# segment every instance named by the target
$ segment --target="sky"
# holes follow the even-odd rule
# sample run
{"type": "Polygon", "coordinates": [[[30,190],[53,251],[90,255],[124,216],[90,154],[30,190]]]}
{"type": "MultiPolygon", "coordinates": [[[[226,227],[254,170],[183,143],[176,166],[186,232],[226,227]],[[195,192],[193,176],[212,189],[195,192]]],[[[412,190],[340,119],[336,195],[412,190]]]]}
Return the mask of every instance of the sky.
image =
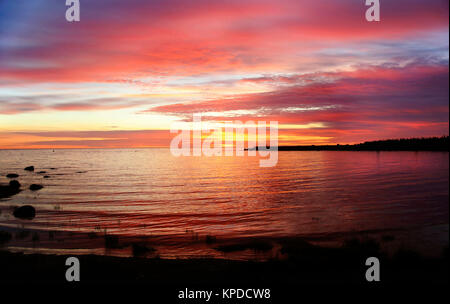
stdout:
{"type": "Polygon", "coordinates": [[[367,22],[365,18],[365,0],[222,0],[218,1],[206,0],[81,0],[81,21],[69,23],[65,19],[65,0],[36,0],[30,1],[0,0],[0,149],[27,148],[90,148],[157,147],[169,146],[173,135],[169,131],[172,123],[192,121],[193,113],[201,113],[203,121],[279,121],[279,145],[348,144],[381,139],[449,135],[449,0],[380,0],[381,22],[367,22]]]}

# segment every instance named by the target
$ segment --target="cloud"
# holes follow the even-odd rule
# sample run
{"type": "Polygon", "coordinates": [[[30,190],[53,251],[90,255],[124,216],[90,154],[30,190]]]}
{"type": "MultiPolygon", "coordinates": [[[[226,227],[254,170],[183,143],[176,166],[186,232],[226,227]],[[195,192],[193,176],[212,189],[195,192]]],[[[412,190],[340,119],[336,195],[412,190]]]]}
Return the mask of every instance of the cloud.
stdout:
{"type": "MultiPolygon", "coordinates": [[[[336,130],[344,130],[350,134],[362,129],[366,131],[366,135],[373,133],[381,137],[383,133],[392,134],[394,129],[403,132],[408,129],[413,137],[415,133],[426,132],[429,127],[430,133],[441,134],[448,134],[448,105],[449,93],[448,89],[449,73],[448,66],[412,64],[404,67],[395,66],[387,67],[382,66],[368,67],[349,72],[341,72],[296,76],[288,83],[301,83],[289,87],[266,93],[248,94],[215,100],[210,100],[191,103],[173,104],[150,108],[146,112],[176,115],[188,121],[193,113],[203,113],[204,119],[215,120],[230,120],[230,115],[220,115],[220,113],[234,112],[233,119],[252,120],[256,118],[260,120],[276,120],[280,123],[293,124],[301,124],[319,122],[327,123],[328,129],[319,131],[332,133],[336,130]],[[215,115],[208,115],[211,111],[215,115]],[[302,82],[304,78],[309,80],[302,82]]],[[[264,79],[276,79],[269,77],[264,77],[264,79]]]]}
{"type": "Polygon", "coordinates": [[[136,148],[145,147],[166,147],[170,144],[171,136],[170,132],[166,130],[150,130],[128,131],[69,131],[35,132],[0,132],[0,139],[3,137],[7,139],[6,143],[3,143],[3,148],[96,148],[113,148],[132,147],[136,148]]]}
{"type": "Polygon", "coordinates": [[[122,98],[91,98],[70,102],[61,102],[55,100],[63,100],[69,98],[65,95],[52,95],[50,96],[10,96],[5,99],[0,99],[0,114],[7,115],[12,115],[31,112],[42,111],[92,111],[115,110],[130,108],[149,103],[145,99],[137,98],[130,98],[126,97],[122,98]]]}
{"type": "MultiPolygon", "coordinates": [[[[366,23],[364,1],[346,0],[234,0],[220,1],[198,0],[108,0],[82,1],[81,23],[69,23],[64,20],[65,6],[61,0],[31,1],[0,1],[0,118],[9,115],[0,124],[0,129],[10,130],[8,123],[19,129],[45,111],[53,127],[69,115],[74,119],[63,128],[86,129],[86,125],[77,124],[78,113],[103,116],[102,126],[132,124],[133,117],[140,121],[133,126],[150,129],[142,115],[152,114],[156,125],[171,115],[182,120],[190,120],[192,113],[202,112],[208,120],[276,120],[286,125],[321,125],[325,128],[284,129],[281,134],[286,141],[335,142],[352,142],[390,137],[437,135],[448,134],[448,1],[434,0],[407,0],[383,1],[381,5],[381,22],[366,23]]],[[[158,138],[157,145],[167,140],[151,132],[142,137],[137,133],[116,137],[120,133],[104,133],[94,137],[84,133],[79,136],[50,136],[36,140],[37,134],[24,134],[23,142],[34,146],[139,146],[152,137],[158,138]]],[[[27,125],[42,130],[51,129],[37,123],[27,125]]]]}
{"type": "Polygon", "coordinates": [[[0,80],[40,82],[77,82],[108,79],[131,75],[198,75],[203,73],[224,72],[236,70],[249,72],[268,69],[276,66],[286,68],[296,61],[298,65],[311,64],[311,54],[332,47],[338,48],[347,43],[360,43],[363,49],[365,43],[382,40],[387,41],[409,40],[436,30],[448,31],[448,2],[439,0],[423,1],[384,1],[382,8],[382,23],[367,23],[363,17],[366,8],[363,2],[325,0],[318,2],[301,0],[289,1],[182,1],[178,0],[152,1],[90,1],[82,4],[83,20],[77,24],[66,23],[62,17],[65,9],[58,0],[33,5],[15,4],[11,1],[6,1],[4,15],[2,38],[0,42],[0,80]],[[302,62],[297,55],[301,51],[308,61],[302,62]]]}
{"type": "Polygon", "coordinates": [[[14,103],[0,100],[0,114],[5,114],[9,115],[23,113],[37,111],[42,110],[42,106],[40,104],[29,102],[19,102],[14,103]]]}

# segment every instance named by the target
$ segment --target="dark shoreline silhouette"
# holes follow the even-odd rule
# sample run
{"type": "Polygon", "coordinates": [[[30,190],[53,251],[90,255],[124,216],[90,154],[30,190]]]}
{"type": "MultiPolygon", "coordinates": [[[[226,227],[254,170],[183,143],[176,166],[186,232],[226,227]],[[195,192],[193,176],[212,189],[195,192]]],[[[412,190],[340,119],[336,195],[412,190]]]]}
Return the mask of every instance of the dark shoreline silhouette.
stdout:
{"type": "MultiPolygon", "coordinates": [[[[146,239],[141,236],[129,237],[107,234],[106,230],[89,236],[94,241],[104,242],[105,251],[120,248],[131,247],[133,255],[129,257],[117,257],[106,255],[78,254],[82,268],[82,281],[88,284],[129,283],[149,284],[149,286],[184,286],[184,284],[225,286],[236,284],[256,283],[272,287],[305,284],[367,284],[364,275],[367,269],[365,262],[368,257],[377,257],[382,263],[382,283],[388,285],[417,283],[446,285],[449,280],[448,266],[449,256],[448,243],[444,244],[436,255],[425,255],[401,245],[393,251],[385,249],[392,248],[395,237],[388,231],[364,231],[344,233],[341,237],[327,236],[322,237],[338,240],[334,245],[315,244],[316,237],[253,237],[222,239],[207,235],[194,241],[203,242],[211,248],[224,253],[222,258],[206,257],[182,259],[161,258],[158,253],[160,240],[154,238],[146,239]],[[277,254],[269,258],[261,260],[250,258],[243,260],[234,260],[228,254],[245,250],[252,251],[256,254],[275,250],[277,254]]],[[[45,240],[45,234],[51,241],[67,237],[60,232],[23,230],[19,228],[0,228],[0,280],[2,284],[26,283],[53,284],[64,284],[65,261],[70,255],[43,254],[39,253],[27,254],[8,251],[8,244],[15,239],[33,238],[33,244],[45,240]]]]}
{"type": "MultiPolygon", "coordinates": [[[[393,139],[373,141],[350,145],[349,144],[345,145],[319,145],[297,146],[279,146],[277,151],[445,151],[449,152],[449,136],[444,136],[440,137],[418,138],[393,139]]],[[[245,150],[260,150],[260,147],[253,147],[245,150]]],[[[269,150],[269,147],[264,148],[269,150]]]]}
{"type": "MultiPolygon", "coordinates": [[[[244,261],[208,258],[188,259],[170,259],[135,257],[120,257],[89,255],[78,255],[83,268],[83,283],[103,283],[132,282],[151,284],[151,286],[181,286],[186,283],[198,285],[221,285],[255,283],[271,286],[310,284],[365,284],[364,275],[366,271],[365,260],[371,256],[377,256],[383,263],[383,284],[419,283],[447,284],[449,279],[448,274],[448,246],[440,257],[431,258],[422,256],[413,251],[400,250],[390,257],[381,251],[377,241],[370,239],[363,240],[353,239],[347,241],[340,247],[326,247],[316,246],[299,238],[280,239],[282,246],[281,251],[289,256],[285,259],[271,259],[267,261],[244,261]]],[[[65,260],[68,256],[60,255],[30,254],[14,253],[0,250],[0,283],[13,284],[18,282],[64,284],[65,260]]],[[[245,247],[247,243],[239,244],[245,247]]]]}

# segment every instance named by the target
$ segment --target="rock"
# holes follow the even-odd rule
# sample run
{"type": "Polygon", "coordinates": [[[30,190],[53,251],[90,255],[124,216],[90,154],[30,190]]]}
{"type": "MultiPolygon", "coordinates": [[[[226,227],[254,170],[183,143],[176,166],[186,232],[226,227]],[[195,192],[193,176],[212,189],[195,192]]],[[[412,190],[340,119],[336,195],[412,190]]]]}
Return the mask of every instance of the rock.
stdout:
{"type": "Polygon", "coordinates": [[[21,186],[21,185],[17,180],[13,180],[9,182],[9,187],[15,190],[19,189],[21,186]]]}
{"type": "Polygon", "coordinates": [[[44,186],[36,184],[31,184],[33,185],[30,185],[29,189],[33,191],[36,191],[41,189],[45,187],[44,186]]]}
{"type": "Polygon", "coordinates": [[[19,176],[19,175],[14,173],[10,173],[9,175],[8,173],[6,177],[9,178],[18,178],[19,176]]]}
{"type": "Polygon", "coordinates": [[[35,167],[34,169],[34,166],[29,166],[23,169],[26,171],[34,171],[35,167]]]}
{"type": "Polygon", "coordinates": [[[134,257],[136,257],[144,255],[148,253],[156,251],[155,249],[151,247],[147,247],[145,244],[133,243],[132,246],[132,252],[134,257]]]}
{"type": "Polygon", "coordinates": [[[25,219],[33,219],[35,216],[36,212],[34,207],[30,205],[26,205],[24,206],[18,207],[14,210],[13,215],[18,218],[25,219]]]}
{"type": "Polygon", "coordinates": [[[47,175],[42,178],[48,179],[46,178],[50,178],[51,177],[47,175]]]}
{"type": "Polygon", "coordinates": [[[14,195],[20,192],[20,188],[21,186],[19,182],[15,180],[11,180],[13,181],[10,181],[9,185],[7,186],[0,185],[0,198],[6,198],[14,195]]]}
{"type": "Polygon", "coordinates": [[[38,174],[44,174],[48,172],[45,171],[39,171],[38,174]]]}

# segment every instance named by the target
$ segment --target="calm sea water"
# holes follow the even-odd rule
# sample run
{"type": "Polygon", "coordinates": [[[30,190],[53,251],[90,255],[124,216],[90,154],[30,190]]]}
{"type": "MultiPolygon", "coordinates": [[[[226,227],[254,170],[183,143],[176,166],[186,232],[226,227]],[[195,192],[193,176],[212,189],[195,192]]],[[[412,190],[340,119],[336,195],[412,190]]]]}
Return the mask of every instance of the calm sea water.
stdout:
{"type": "Polygon", "coordinates": [[[220,252],[202,242],[207,235],[223,240],[247,237],[272,237],[299,236],[319,242],[327,242],[363,234],[394,235],[398,246],[407,246],[435,253],[448,243],[449,203],[449,154],[436,152],[280,152],[277,167],[261,168],[257,157],[173,157],[168,149],[127,149],[93,150],[6,150],[0,151],[0,182],[7,182],[6,173],[18,173],[24,190],[32,183],[44,184],[45,188],[37,192],[26,190],[11,198],[0,200],[0,228],[13,231],[13,239],[4,247],[14,251],[72,252],[105,254],[130,255],[130,249],[106,250],[98,236],[104,234],[116,235],[125,240],[135,238],[150,240],[161,257],[221,256],[220,252]],[[34,205],[38,214],[34,220],[19,220],[12,216],[13,207],[26,204],[34,205]],[[22,169],[30,164],[36,167],[36,172],[27,172],[22,169]]]}

